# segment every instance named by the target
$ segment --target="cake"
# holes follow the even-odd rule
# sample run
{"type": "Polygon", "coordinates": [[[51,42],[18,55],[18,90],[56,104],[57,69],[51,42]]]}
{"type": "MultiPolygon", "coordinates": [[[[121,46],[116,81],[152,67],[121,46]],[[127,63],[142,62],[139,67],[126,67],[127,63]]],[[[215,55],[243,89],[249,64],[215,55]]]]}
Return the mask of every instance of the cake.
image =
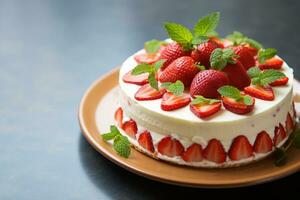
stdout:
{"type": "Polygon", "coordinates": [[[215,30],[219,20],[219,13],[212,13],[200,19],[195,26],[193,34],[184,26],[174,23],[166,23],[165,27],[170,38],[163,41],[153,40],[146,42],[144,48],[127,58],[121,67],[119,75],[119,104],[115,112],[115,125],[123,136],[127,137],[131,145],[143,153],[156,159],[176,164],[195,167],[212,168],[221,168],[239,166],[257,161],[265,158],[287,141],[295,126],[295,110],[293,104],[293,70],[277,54],[277,50],[270,48],[265,48],[259,43],[238,32],[233,33],[225,38],[216,37],[215,30]]]}

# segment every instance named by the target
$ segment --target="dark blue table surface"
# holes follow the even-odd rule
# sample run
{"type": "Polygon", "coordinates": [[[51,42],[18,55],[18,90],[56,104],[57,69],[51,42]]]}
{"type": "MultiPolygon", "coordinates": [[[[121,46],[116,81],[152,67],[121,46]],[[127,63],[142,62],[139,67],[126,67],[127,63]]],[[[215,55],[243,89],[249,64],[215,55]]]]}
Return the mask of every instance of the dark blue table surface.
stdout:
{"type": "MultiPolygon", "coordinates": [[[[152,181],[130,173],[113,164],[92,149],[81,135],[77,120],[77,107],[84,92],[93,81],[121,63],[125,58],[142,47],[144,41],[155,38],[160,40],[167,37],[162,27],[163,21],[176,21],[191,27],[199,17],[213,11],[221,11],[222,17],[218,30],[223,36],[234,30],[238,30],[260,41],[267,47],[277,48],[280,54],[295,70],[296,77],[300,78],[299,60],[300,50],[299,34],[300,17],[299,13],[300,1],[262,1],[258,0],[244,1],[237,0],[215,1],[196,1],[169,0],[161,1],[132,0],[68,1],[57,0],[41,1],[30,1],[0,0],[0,171],[0,200],[18,199],[43,200],[52,199],[153,199],[167,198],[171,193],[184,198],[188,195],[199,196],[208,193],[212,195],[217,193],[211,190],[194,189],[168,185],[152,181]]],[[[292,182],[300,178],[299,173],[277,181],[249,188],[229,190],[233,192],[266,190],[281,191],[277,188],[291,188],[292,182]]],[[[227,194],[227,189],[220,191],[227,194]]]]}

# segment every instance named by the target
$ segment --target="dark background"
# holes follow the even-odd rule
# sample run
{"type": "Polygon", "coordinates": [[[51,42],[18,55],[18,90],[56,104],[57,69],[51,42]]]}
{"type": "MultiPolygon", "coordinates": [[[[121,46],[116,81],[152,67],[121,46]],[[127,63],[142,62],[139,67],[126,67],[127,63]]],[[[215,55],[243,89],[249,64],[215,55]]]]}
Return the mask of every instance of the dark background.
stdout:
{"type": "Polygon", "coordinates": [[[271,183],[248,188],[215,191],[178,187],[151,181],[128,172],[110,162],[92,149],[81,135],[77,120],[77,107],[84,92],[92,82],[121,63],[127,57],[142,47],[144,42],[153,38],[160,39],[167,38],[162,26],[164,21],[172,21],[182,23],[190,27],[202,16],[214,11],[221,11],[221,23],[218,30],[223,36],[237,29],[267,46],[277,48],[280,54],[295,70],[296,77],[300,78],[299,62],[300,48],[299,32],[300,18],[300,1],[225,0],[189,1],[179,0],[175,1],[169,0],[133,0],[65,1],[61,0],[43,1],[28,1],[0,0],[0,200],[27,199],[33,200],[48,199],[151,199],[167,198],[172,194],[185,199],[189,195],[199,198],[204,194],[229,194],[233,196],[239,192],[246,191],[254,192],[271,190],[273,195],[277,192],[284,195],[288,194],[287,190],[292,188],[292,183],[300,178],[299,173],[271,183]]]}

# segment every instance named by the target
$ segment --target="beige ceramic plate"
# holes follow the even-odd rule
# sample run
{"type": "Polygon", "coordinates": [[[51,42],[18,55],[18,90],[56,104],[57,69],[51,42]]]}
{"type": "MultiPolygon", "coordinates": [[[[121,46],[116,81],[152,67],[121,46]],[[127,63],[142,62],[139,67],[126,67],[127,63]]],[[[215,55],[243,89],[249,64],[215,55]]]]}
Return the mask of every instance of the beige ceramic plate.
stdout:
{"type": "Polygon", "coordinates": [[[277,179],[293,173],[300,169],[300,150],[292,148],[288,153],[288,163],[282,167],[278,167],[274,166],[272,157],[256,163],[241,167],[224,169],[204,169],[185,167],[174,165],[153,159],[139,152],[132,148],[132,153],[128,159],[122,158],[115,153],[110,144],[103,141],[100,136],[100,132],[108,130],[109,126],[113,121],[113,113],[117,103],[116,92],[116,88],[118,81],[118,69],[115,69],[98,80],[87,90],[82,99],[79,109],[79,121],[83,135],[93,147],[105,157],[122,167],[132,172],[145,177],[155,180],[172,184],[196,187],[236,187],[248,185],[252,185],[277,179]]]}

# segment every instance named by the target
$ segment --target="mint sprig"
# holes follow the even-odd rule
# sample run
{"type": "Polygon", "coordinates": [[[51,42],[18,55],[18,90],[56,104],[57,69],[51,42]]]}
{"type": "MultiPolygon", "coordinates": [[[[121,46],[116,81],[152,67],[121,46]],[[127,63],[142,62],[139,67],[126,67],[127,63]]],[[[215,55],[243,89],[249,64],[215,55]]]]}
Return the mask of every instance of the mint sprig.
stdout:
{"type": "Polygon", "coordinates": [[[162,45],[166,45],[167,43],[165,41],[161,41],[153,39],[153,40],[148,41],[144,43],[144,49],[145,49],[147,53],[154,53],[158,52],[158,51],[162,45]]]}
{"type": "Polygon", "coordinates": [[[170,92],[176,96],[178,96],[182,95],[182,94],[184,90],[184,84],[179,80],[178,79],[175,83],[167,82],[162,83],[161,86],[163,88],[165,88],[170,92]]]}
{"type": "Polygon", "coordinates": [[[277,70],[271,69],[263,70],[263,71],[261,70],[257,67],[253,67],[249,69],[248,69],[247,73],[251,79],[251,81],[253,85],[257,85],[266,86],[275,81],[284,77],[286,77],[285,74],[277,70]]]}
{"type": "Polygon", "coordinates": [[[279,167],[285,165],[288,159],[286,152],[291,146],[294,146],[296,148],[300,148],[300,129],[298,128],[296,129],[295,129],[287,141],[284,145],[280,147],[275,149],[274,155],[275,157],[274,164],[279,167]]]}
{"type": "Polygon", "coordinates": [[[191,104],[197,105],[198,104],[213,104],[221,101],[217,99],[214,99],[206,98],[200,95],[196,95],[194,99],[192,100],[191,104]]]}
{"type": "Polygon", "coordinates": [[[253,99],[248,95],[242,95],[240,91],[235,87],[227,85],[228,86],[223,86],[221,87],[217,90],[221,95],[222,96],[226,97],[231,98],[239,102],[240,101],[244,101],[242,102],[246,105],[252,105],[253,101],[253,99]]]}
{"type": "Polygon", "coordinates": [[[211,33],[215,33],[215,30],[218,25],[220,18],[220,13],[218,12],[214,12],[199,19],[197,23],[195,24],[194,28],[194,32],[195,36],[207,36],[213,34],[211,33]]]}
{"type": "Polygon", "coordinates": [[[258,55],[258,60],[260,64],[261,62],[261,64],[265,63],[266,60],[271,58],[273,57],[277,54],[277,50],[273,48],[266,48],[268,49],[263,49],[259,50],[258,55]]]}
{"type": "Polygon", "coordinates": [[[148,81],[151,87],[157,89],[155,90],[159,90],[158,85],[158,83],[156,79],[156,74],[160,67],[164,64],[165,60],[164,59],[160,59],[162,60],[159,60],[153,64],[151,64],[143,63],[138,65],[132,70],[131,74],[134,75],[139,75],[145,73],[149,73],[148,77],[148,81]]]}
{"type": "Polygon", "coordinates": [[[234,31],[234,32],[226,37],[228,40],[232,41],[234,46],[235,46],[247,43],[248,44],[252,47],[256,49],[260,49],[264,47],[258,42],[253,39],[249,38],[243,34],[237,31],[234,31]]]}
{"type": "Polygon", "coordinates": [[[116,126],[112,125],[111,127],[110,125],[110,132],[101,135],[103,139],[104,140],[106,141],[113,140],[113,148],[119,155],[123,157],[128,158],[131,152],[130,143],[127,137],[122,135],[119,131],[116,126]]]}
{"type": "Polygon", "coordinates": [[[234,64],[236,63],[235,58],[238,58],[238,54],[237,56],[232,49],[226,49],[216,48],[212,53],[210,56],[210,63],[212,68],[218,70],[223,70],[229,62],[229,64],[234,64]]]}

